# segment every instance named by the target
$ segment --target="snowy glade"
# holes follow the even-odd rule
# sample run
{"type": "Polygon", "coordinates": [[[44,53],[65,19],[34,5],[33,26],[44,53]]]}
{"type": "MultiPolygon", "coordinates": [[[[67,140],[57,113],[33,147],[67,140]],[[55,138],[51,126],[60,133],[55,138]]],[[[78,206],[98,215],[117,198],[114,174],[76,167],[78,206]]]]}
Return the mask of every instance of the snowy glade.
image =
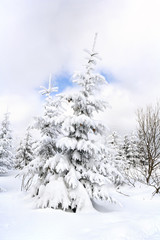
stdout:
{"type": "Polygon", "coordinates": [[[78,211],[92,208],[92,204],[91,200],[97,199],[113,201],[107,190],[107,184],[112,182],[107,177],[108,173],[106,172],[108,160],[106,160],[106,152],[105,145],[100,141],[96,141],[96,136],[102,137],[106,131],[104,126],[98,121],[94,119],[94,112],[103,111],[106,107],[106,103],[102,100],[98,98],[96,93],[101,85],[106,84],[106,79],[101,75],[94,72],[94,70],[100,55],[94,50],[96,38],[94,44],[92,51],[86,50],[87,55],[87,62],[84,71],[73,75],[73,82],[79,86],[79,91],[77,92],[62,94],[55,96],[54,99],[50,96],[51,90],[43,89],[43,94],[47,93],[46,103],[44,107],[44,116],[37,119],[36,128],[40,130],[41,136],[37,146],[35,159],[23,170],[23,186],[28,190],[30,187],[30,194],[34,199],[36,207],[43,208],[49,207],[55,209],[59,208],[65,210],[78,211]],[[62,103],[72,110],[71,114],[65,116],[64,109],[60,108],[62,103]]]}
{"type": "Polygon", "coordinates": [[[13,159],[14,155],[13,154],[12,137],[11,129],[10,128],[9,113],[7,112],[4,116],[4,120],[2,121],[0,131],[0,174],[2,174],[6,173],[13,168],[13,159]]]}

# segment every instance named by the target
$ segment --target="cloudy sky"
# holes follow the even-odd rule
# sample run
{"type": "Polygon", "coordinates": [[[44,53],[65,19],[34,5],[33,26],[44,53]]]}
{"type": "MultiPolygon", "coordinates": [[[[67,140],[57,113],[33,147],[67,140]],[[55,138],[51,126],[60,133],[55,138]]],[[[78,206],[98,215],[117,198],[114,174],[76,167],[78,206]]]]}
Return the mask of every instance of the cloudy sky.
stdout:
{"type": "Polygon", "coordinates": [[[98,38],[96,46],[96,50],[100,53],[102,60],[99,62],[97,70],[105,75],[109,84],[103,92],[112,107],[102,117],[104,122],[108,124],[110,128],[123,132],[132,130],[135,126],[135,112],[138,107],[143,106],[149,103],[153,103],[159,98],[160,92],[160,13],[160,0],[33,0],[0,0],[0,120],[8,109],[11,113],[11,121],[15,131],[18,134],[26,128],[32,117],[41,113],[42,100],[39,93],[39,86],[45,84],[50,73],[53,73],[53,79],[62,90],[71,85],[69,79],[75,70],[81,70],[84,63],[84,48],[91,48],[95,32],[98,32],[98,38]]]}

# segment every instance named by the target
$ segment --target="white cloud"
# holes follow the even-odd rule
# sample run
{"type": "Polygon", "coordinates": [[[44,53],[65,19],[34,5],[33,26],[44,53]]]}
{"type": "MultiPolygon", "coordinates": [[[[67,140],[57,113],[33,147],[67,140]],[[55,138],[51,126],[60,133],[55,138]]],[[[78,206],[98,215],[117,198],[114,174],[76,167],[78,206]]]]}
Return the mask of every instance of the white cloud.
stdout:
{"type": "MultiPolygon", "coordinates": [[[[159,0],[105,0],[83,0],[79,1],[75,0],[45,0],[37,0],[33,1],[29,0],[1,0],[0,15],[0,50],[1,54],[0,63],[0,90],[1,98],[8,99],[9,105],[14,113],[12,119],[16,125],[22,125],[30,117],[32,112],[37,112],[40,105],[40,97],[33,91],[40,86],[46,79],[51,71],[55,75],[63,71],[67,71],[71,73],[75,70],[81,69],[83,62],[83,48],[90,48],[95,32],[99,33],[96,47],[103,59],[99,64],[99,69],[112,74],[116,82],[110,86],[110,101],[111,101],[113,116],[108,114],[109,125],[114,126],[118,126],[124,130],[132,128],[134,125],[135,109],[139,106],[143,106],[147,103],[152,102],[159,96],[160,82],[160,72],[159,68],[160,56],[160,30],[159,26],[160,18],[160,4],[159,0]]],[[[0,112],[2,113],[5,105],[4,100],[0,102],[0,112]]]]}
{"type": "Polygon", "coordinates": [[[134,97],[126,90],[122,88],[116,84],[114,84],[106,86],[102,92],[102,95],[105,100],[109,103],[110,107],[106,108],[106,111],[100,114],[100,118],[103,119],[103,124],[105,124],[111,132],[116,130],[117,131],[121,134],[126,134],[130,131],[133,131],[136,127],[136,115],[137,105],[135,101],[134,102],[134,97]]]}
{"type": "Polygon", "coordinates": [[[0,96],[0,105],[1,109],[0,113],[0,117],[1,121],[4,117],[5,112],[9,112],[10,113],[10,117],[11,129],[12,129],[15,136],[22,136],[24,132],[28,126],[31,122],[34,116],[40,114],[41,107],[40,106],[40,100],[36,95],[32,94],[31,93],[29,97],[25,97],[21,95],[4,95],[0,96]]]}

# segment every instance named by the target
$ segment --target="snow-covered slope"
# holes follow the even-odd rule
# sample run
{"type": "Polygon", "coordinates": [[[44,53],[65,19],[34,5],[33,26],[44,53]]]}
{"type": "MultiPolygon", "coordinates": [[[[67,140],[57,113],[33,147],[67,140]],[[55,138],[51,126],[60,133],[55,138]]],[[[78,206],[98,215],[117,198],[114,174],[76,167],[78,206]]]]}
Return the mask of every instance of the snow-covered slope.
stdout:
{"type": "Polygon", "coordinates": [[[122,206],[118,205],[105,204],[105,202],[101,208],[101,212],[94,210],[92,212],[78,213],[70,213],[59,210],[47,209],[33,209],[31,202],[26,197],[25,193],[20,191],[20,187],[21,183],[19,178],[15,178],[16,172],[12,172],[10,175],[0,176],[0,188],[6,190],[0,193],[0,240],[81,240],[143,240],[141,239],[150,240],[160,240],[160,196],[157,196],[151,199],[151,193],[153,189],[143,186],[139,186],[135,189],[124,188],[120,190],[123,193],[130,196],[116,193],[116,197],[122,206]]]}

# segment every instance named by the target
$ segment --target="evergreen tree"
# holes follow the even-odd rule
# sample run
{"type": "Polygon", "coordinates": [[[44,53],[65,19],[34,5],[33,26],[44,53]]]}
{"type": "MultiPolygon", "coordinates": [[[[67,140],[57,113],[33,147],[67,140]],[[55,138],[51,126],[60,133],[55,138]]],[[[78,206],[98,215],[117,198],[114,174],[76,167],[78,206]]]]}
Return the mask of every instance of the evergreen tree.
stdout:
{"type": "Polygon", "coordinates": [[[49,168],[44,168],[44,164],[45,165],[47,160],[52,157],[57,153],[56,141],[58,136],[60,132],[60,128],[63,117],[61,113],[62,109],[61,110],[61,105],[60,98],[56,97],[53,99],[51,95],[52,92],[56,92],[58,90],[57,87],[52,88],[51,85],[51,76],[50,76],[48,89],[41,87],[44,89],[40,92],[46,96],[44,107],[44,112],[43,116],[36,118],[35,117],[35,122],[33,128],[34,129],[38,130],[39,136],[39,140],[36,142],[34,150],[34,157],[32,161],[24,168],[20,175],[23,175],[23,179],[22,186],[23,187],[27,190],[32,186],[33,188],[32,189],[33,194],[36,194],[33,192],[39,192],[39,187],[40,189],[41,185],[45,185],[48,180],[47,180],[46,176],[51,173],[49,168]],[[32,182],[34,182],[34,186],[33,187],[32,182]]]}
{"type": "Polygon", "coordinates": [[[42,168],[43,176],[39,175],[37,183],[32,189],[32,195],[36,201],[38,207],[46,208],[46,207],[66,209],[70,209],[73,211],[81,210],[87,208],[92,207],[91,199],[103,199],[112,200],[108,193],[106,185],[107,181],[106,177],[106,173],[104,165],[101,165],[105,151],[105,146],[95,140],[95,136],[99,135],[101,136],[105,131],[105,127],[99,122],[94,120],[93,117],[94,113],[105,109],[105,102],[95,96],[97,90],[100,85],[106,83],[104,77],[98,74],[94,73],[94,69],[98,56],[93,47],[92,51],[87,51],[88,57],[84,72],[75,74],[72,81],[80,86],[80,91],[75,93],[61,95],[61,98],[66,101],[72,110],[72,114],[66,117],[63,121],[60,134],[56,140],[56,144],[57,152],[54,156],[48,155],[48,159],[42,168]]]}
{"type": "Polygon", "coordinates": [[[33,138],[31,134],[29,127],[26,132],[24,140],[20,142],[20,144],[18,148],[17,147],[17,151],[15,157],[15,167],[19,169],[24,169],[22,168],[26,166],[33,160],[34,156],[34,148],[35,140],[33,140],[33,138]]]}
{"type": "Polygon", "coordinates": [[[7,112],[4,116],[4,120],[2,121],[0,133],[0,174],[6,173],[9,170],[13,168],[13,153],[12,140],[12,136],[10,128],[9,113],[7,112]]]}
{"type": "Polygon", "coordinates": [[[130,137],[131,141],[131,147],[132,157],[131,161],[133,165],[133,167],[137,167],[135,166],[137,165],[139,161],[139,157],[138,144],[138,139],[135,133],[133,132],[130,137]]]}
{"type": "Polygon", "coordinates": [[[106,175],[111,181],[116,187],[125,183],[124,172],[125,165],[124,154],[122,148],[122,142],[120,136],[115,132],[112,133],[112,134],[108,136],[105,143],[106,149],[106,154],[105,158],[106,162],[105,161],[106,175]]]}
{"type": "Polygon", "coordinates": [[[125,162],[124,169],[124,175],[127,183],[132,185],[133,187],[137,181],[140,180],[139,163],[140,159],[139,161],[138,143],[138,141],[136,135],[133,133],[129,134],[131,135],[126,135],[124,138],[123,146],[124,158],[125,162]]]}
{"type": "Polygon", "coordinates": [[[133,132],[132,134],[128,135],[127,134],[124,138],[124,146],[123,144],[124,154],[126,159],[126,163],[130,169],[131,166],[132,167],[136,167],[138,156],[138,148],[137,144],[138,144],[136,135],[133,132]]]}
{"type": "Polygon", "coordinates": [[[94,73],[94,69],[98,56],[93,47],[92,51],[87,51],[88,57],[84,72],[75,74],[73,77],[73,82],[78,84],[80,88],[79,92],[58,95],[57,100],[47,99],[47,103],[45,109],[45,115],[37,121],[41,133],[41,137],[37,154],[37,158],[30,163],[26,170],[27,174],[30,172],[32,176],[37,175],[36,181],[32,184],[32,177],[27,182],[26,187],[31,185],[31,194],[35,201],[37,207],[43,208],[50,207],[55,209],[60,208],[64,210],[69,210],[76,211],[92,207],[91,199],[95,199],[112,200],[108,193],[106,184],[110,181],[106,177],[106,167],[102,163],[105,153],[105,146],[100,141],[96,141],[96,136],[102,136],[105,131],[105,127],[99,122],[94,120],[94,113],[104,110],[106,105],[104,101],[95,96],[96,91],[101,84],[107,83],[102,75],[94,73]],[[60,103],[65,102],[68,108],[70,107],[73,112],[69,115],[63,116],[58,107],[60,103]]]}
{"type": "Polygon", "coordinates": [[[126,162],[129,166],[131,154],[130,149],[131,151],[130,144],[130,143],[128,135],[125,135],[124,138],[124,146],[123,144],[124,153],[126,158],[126,162]]]}

